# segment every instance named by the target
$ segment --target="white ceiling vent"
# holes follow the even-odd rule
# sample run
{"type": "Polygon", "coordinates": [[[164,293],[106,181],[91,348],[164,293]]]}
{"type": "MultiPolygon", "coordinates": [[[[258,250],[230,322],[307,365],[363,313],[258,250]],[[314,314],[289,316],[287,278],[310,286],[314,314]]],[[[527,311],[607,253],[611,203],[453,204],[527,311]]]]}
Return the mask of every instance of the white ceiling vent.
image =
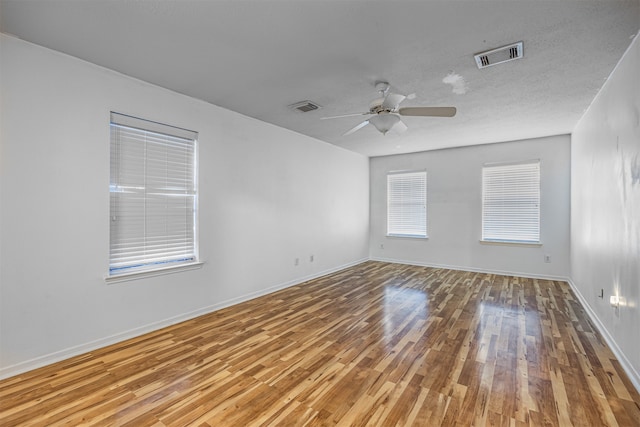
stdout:
{"type": "Polygon", "coordinates": [[[479,69],[480,69],[521,58],[523,57],[523,42],[519,42],[494,49],[479,53],[473,56],[479,69]]]}
{"type": "Polygon", "coordinates": [[[304,101],[289,105],[289,108],[304,113],[319,109],[321,108],[321,106],[317,104],[307,100],[305,101],[304,101]]]}

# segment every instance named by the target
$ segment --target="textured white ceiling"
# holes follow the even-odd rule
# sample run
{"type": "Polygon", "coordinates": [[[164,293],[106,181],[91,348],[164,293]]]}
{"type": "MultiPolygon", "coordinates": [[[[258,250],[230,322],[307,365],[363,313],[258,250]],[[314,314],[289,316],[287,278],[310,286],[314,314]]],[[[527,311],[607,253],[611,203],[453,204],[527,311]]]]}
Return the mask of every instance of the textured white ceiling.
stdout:
{"type": "Polygon", "coordinates": [[[640,1],[597,0],[423,1],[343,1],[337,0],[241,1],[28,0],[0,0],[0,30],[34,43],[66,53],[143,80],[369,156],[374,156],[570,133],[640,28],[640,1]],[[416,93],[416,97],[402,105],[455,106],[459,110],[455,118],[403,117],[409,129],[398,136],[391,132],[384,137],[370,125],[349,136],[341,136],[367,116],[325,120],[319,117],[367,111],[369,102],[377,97],[374,82],[385,79],[403,93],[416,93]],[[517,41],[524,41],[524,59],[480,70],[476,67],[473,54],[517,41]],[[306,114],[290,110],[287,105],[309,99],[324,107],[306,114]],[[452,73],[458,76],[452,85],[442,81],[452,73]]]}

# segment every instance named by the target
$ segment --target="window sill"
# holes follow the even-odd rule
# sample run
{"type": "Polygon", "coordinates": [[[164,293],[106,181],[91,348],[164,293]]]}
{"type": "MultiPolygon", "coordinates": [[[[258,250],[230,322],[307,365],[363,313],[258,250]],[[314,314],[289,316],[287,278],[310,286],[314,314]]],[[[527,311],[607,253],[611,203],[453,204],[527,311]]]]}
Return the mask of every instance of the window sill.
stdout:
{"type": "Polygon", "coordinates": [[[104,277],[105,282],[109,284],[122,282],[136,280],[144,278],[160,276],[169,274],[198,269],[204,265],[204,262],[193,262],[188,264],[184,264],[168,267],[151,270],[123,273],[115,275],[109,275],[104,277]]]}
{"type": "Polygon", "coordinates": [[[393,238],[400,238],[419,239],[428,240],[428,236],[408,235],[388,234],[387,233],[386,237],[393,238]]]}
{"type": "Polygon", "coordinates": [[[543,246],[541,242],[526,242],[518,241],[498,240],[479,240],[480,244],[493,245],[519,246],[530,247],[541,247],[543,246]]]}

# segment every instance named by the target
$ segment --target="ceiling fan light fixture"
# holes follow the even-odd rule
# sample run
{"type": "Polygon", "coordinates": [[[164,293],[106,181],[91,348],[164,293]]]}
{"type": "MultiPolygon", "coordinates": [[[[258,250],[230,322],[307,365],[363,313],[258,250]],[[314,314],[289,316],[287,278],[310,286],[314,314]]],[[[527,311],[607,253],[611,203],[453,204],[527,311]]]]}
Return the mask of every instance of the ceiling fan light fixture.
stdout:
{"type": "Polygon", "coordinates": [[[395,125],[401,120],[397,115],[388,113],[381,113],[374,116],[369,119],[369,123],[373,124],[379,132],[380,132],[384,135],[395,125]]]}

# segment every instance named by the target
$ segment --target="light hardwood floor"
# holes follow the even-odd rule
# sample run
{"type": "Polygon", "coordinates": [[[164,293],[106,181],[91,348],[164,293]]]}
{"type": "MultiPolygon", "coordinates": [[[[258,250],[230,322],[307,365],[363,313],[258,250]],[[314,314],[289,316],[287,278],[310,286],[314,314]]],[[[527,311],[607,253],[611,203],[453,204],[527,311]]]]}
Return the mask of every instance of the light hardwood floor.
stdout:
{"type": "Polygon", "coordinates": [[[562,282],[373,262],[367,263],[90,353],[0,382],[0,426],[104,425],[109,426],[350,426],[484,426],[640,426],[640,397],[599,334],[595,330],[567,284],[562,282]]]}

